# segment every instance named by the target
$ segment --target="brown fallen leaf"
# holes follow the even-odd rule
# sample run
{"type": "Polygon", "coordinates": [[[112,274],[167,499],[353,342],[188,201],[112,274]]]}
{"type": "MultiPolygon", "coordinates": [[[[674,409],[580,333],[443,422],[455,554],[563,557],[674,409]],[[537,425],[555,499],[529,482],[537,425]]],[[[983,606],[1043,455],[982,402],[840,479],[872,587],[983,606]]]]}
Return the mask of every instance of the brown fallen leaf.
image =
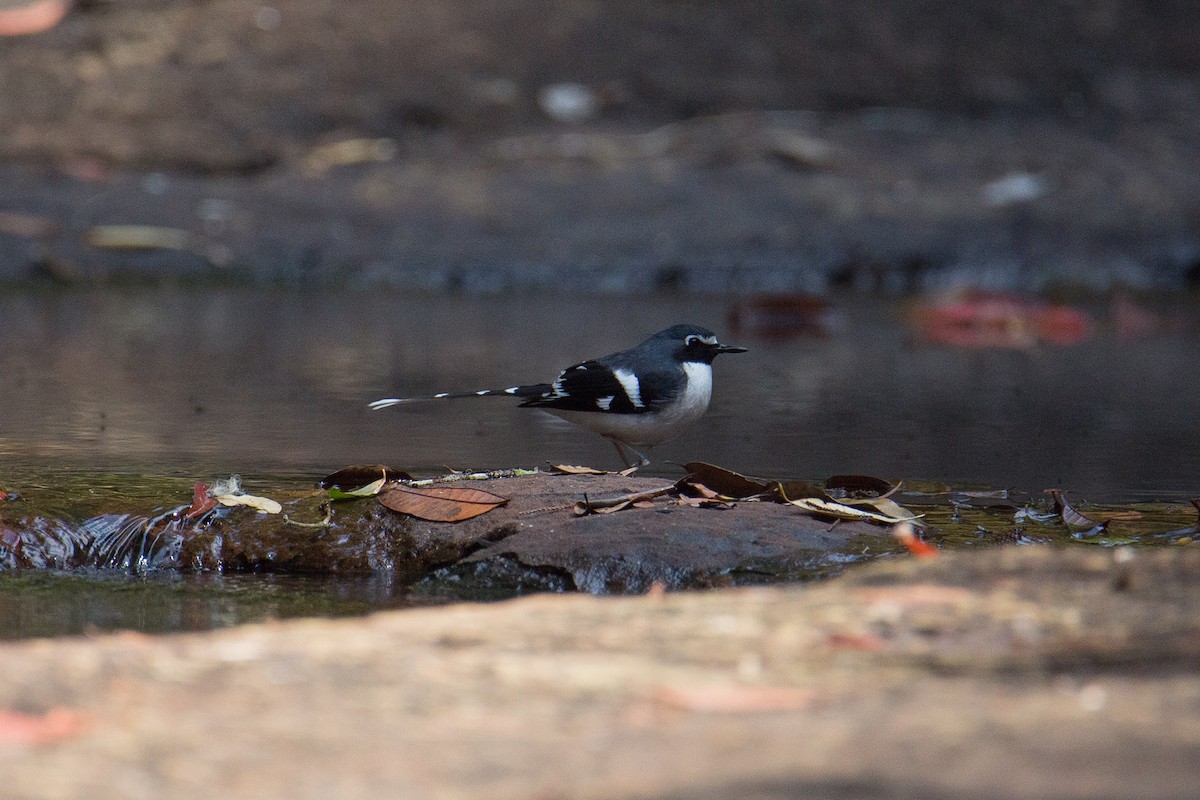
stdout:
{"type": "Polygon", "coordinates": [[[1055,511],[1061,516],[1064,523],[1070,527],[1086,529],[1097,528],[1103,530],[1110,523],[1114,521],[1140,519],[1143,515],[1136,510],[1114,511],[1104,512],[1104,518],[1096,520],[1078,511],[1067,501],[1062,491],[1058,489],[1048,489],[1044,492],[1052,496],[1055,506],[1055,511]]]}
{"type": "Polygon", "coordinates": [[[480,489],[451,486],[430,486],[416,487],[390,483],[377,497],[380,504],[394,511],[429,521],[440,522],[457,522],[477,517],[509,502],[507,498],[480,489]]]}
{"type": "Polygon", "coordinates": [[[683,465],[688,474],[676,484],[680,491],[686,491],[688,487],[703,486],[722,497],[732,499],[743,499],[764,494],[770,491],[769,484],[714,465],[702,462],[691,462],[683,465]]]}
{"type": "Polygon", "coordinates": [[[383,465],[353,465],[339,470],[321,479],[318,483],[319,488],[328,490],[334,488],[346,493],[350,493],[382,478],[386,481],[409,480],[412,476],[405,472],[383,465]]]}
{"type": "Polygon", "coordinates": [[[823,489],[816,485],[807,481],[799,480],[786,480],[773,482],[770,487],[771,498],[779,502],[787,503],[797,499],[810,498],[815,498],[827,501],[832,500],[823,489]]]}
{"type": "Polygon", "coordinates": [[[656,704],[677,710],[704,713],[737,713],[799,710],[809,707],[817,696],[815,691],[791,687],[769,686],[690,685],[686,686],[657,686],[652,689],[652,698],[656,704]]]}
{"type": "Polygon", "coordinates": [[[611,474],[607,471],[588,466],[570,465],[551,465],[554,470],[563,474],[580,475],[604,475],[611,474]]]}
{"type": "Polygon", "coordinates": [[[890,495],[899,485],[882,479],[869,476],[853,475],[834,475],[825,481],[826,490],[841,490],[851,494],[859,494],[868,493],[883,496],[890,495]]]}
{"type": "Polygon", "coordinates": [[[1050,495],[1054,501],[1056,512],[1061,516],[1064,523],[1070,527],[1091,528],[1101,524],[1079,512],[1067,502],[1061,490],[1055,489],[1048,489],[1044,492],[1050,495]]]}

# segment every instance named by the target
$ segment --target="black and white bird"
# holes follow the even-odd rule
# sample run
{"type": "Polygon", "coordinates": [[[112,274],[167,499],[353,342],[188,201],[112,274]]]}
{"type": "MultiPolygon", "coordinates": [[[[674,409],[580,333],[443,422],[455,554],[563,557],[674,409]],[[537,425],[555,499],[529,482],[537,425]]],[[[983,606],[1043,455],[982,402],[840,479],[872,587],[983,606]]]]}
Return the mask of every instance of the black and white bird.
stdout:
{"type": "Polygon", "coordinates": [[[746,348],[720,344],[714,332],[696,325],[680,324],[660,331],[633,348],[573,365],[563,370],[553,382],[465,392],[443,392],[429,397],[380,399],[369,404],[375,410],[418,400],[497,396],[522,398],[520,406],[538,408],[599,434],[611,440],[627,467],[632,464],[623,447],[638,456],[637,467],[650,463],[638,447],[650,447],[672,439],[706,412],[712,395],[712,363],[719,354],[746,352],[746,348]]]}

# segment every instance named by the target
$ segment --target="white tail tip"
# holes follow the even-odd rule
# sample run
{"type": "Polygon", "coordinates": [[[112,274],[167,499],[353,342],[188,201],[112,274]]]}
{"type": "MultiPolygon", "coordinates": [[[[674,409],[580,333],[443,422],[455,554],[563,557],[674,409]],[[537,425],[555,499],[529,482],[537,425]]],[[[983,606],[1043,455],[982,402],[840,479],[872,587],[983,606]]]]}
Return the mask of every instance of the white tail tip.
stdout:
{"type": "Polygon", "coordinates": [[[386,399],[382,399],[371,402],[369,405],[372,410],[379,410],[383,409],[406,402],[408,398],[388,398],[386,399]]]}

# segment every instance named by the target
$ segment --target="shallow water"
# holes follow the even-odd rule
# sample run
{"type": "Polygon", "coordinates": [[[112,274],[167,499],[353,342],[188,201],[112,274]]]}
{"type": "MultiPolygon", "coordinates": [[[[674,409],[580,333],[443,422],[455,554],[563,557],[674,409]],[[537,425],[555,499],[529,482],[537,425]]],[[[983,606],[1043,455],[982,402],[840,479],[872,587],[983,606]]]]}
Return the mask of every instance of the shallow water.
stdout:
{"type": "MultiPolygon", "coordinates": [[[[1103,306],[1093,310],[1099,333],[1078,346],[999,350],[915,346],[897,302],[848,297],[835,301],[827,336],[772,339],[730,330],[724,299],[665,296],[653,299],[556,297],[468,298],[236,289],[178,290],[0,294],[0,489],[70,487],[60,513],[72,518],[71,497],[114,498],[147,509],[187,501],[188,486],[238,473],[261,480],[310,481],[349,463],[385,463],[415,472],[580,462],[614,468],[616,457],[607,442],[502,398],[416,404],[377,413],[366,408],[371,399],[548,380],[563,366],[633,344],[646,334],[682,320],[706,324],[751,352],[717,360],[714,405],[702,424],[652,452],[658,473],[680,475],[671,462],[703,460],[759,476],[819,479],[835,474],[870,474],[928,491],[945,485],[1009,489],[1019,505],[1051,486],[1065,488],[1076,503],[1172,502],[1092,543],[1155,542],[1155,532],[1194,525],[1194,512],[1183,501],[1200,493],[1200,351],[1194,339],[1200,314],[1194,301],[1159,306],[1169,331],[1124,338],[1108,327],[1103,306]]],[[[200,629],[282,616],[356,613],[415,602],[384,579],[79,572],[0,575],[0,638],[74,633],[116,627],[156,631],[200,629]]],[[[966,511],[946,545],[1044,540],[1067,536],[1062,530],[1016,527],[1011,508],[966,511]]],[[[901,502],[937,506],[916,511],[955,516],[945,500],[910,495],[901,502]]]]}
{"type": "Polygon", "coordinates": [[[752,351],[717,360],[714,404],[704,423],[651,453],[666,474],[670,463],[702,459],[758,475],[817,478],[836,473],[865,473],[893,479],[984,485],[1030,491],[1058,485],[1095,500],[1174,499],[1200,493],[1200,349],[1195,343],[1196,303],[1171,308],[1180,330],[1125,341],[1101,327],[1097,336],[1079,345],[1019,351],[913,347],[897,303],[849,297],[835,303],[835,324],[828,337],[769,341],[729,332],[723,299],[579,297],[463,298],[376,293],[302,293],[265,290],[158,290],[0,295],[0,454],[10,466],[65,465],[212,478],[233,472],[316,476],[350,463],[384,462],[405,469],[474,468],[569,462],[613,466],[616,457],[607,443],[540,412],[519,408],[502,398],[418,404],[376,413],[366,407],[373,398],[546,381],[568,364],[630,345],[652,331],[684,319],[708,325],[752,351]]]}

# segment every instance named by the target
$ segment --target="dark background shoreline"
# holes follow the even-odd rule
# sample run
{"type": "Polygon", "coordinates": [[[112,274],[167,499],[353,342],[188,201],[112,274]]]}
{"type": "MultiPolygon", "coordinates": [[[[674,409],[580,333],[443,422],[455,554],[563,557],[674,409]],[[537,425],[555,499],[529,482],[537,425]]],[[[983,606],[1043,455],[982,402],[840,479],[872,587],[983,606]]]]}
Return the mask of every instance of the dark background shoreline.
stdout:
{"type": "Polygon", "coordinates": [[[0,279],[10,283],[49,278],[65,283],[195,281],[414,287],[482,294],[552,288],[574,291],[823,291],[833,286],[908,292],[963,283],[999,288],[1171,289],[1200,282],[1200,21],[1186,3],[878,3],[792,2],[410,2],[299,0],[276,7],[248,2],[97,2],[81,3],[58,27],[37,36],[0,40],[0,183],[0,211],[32,217],[38,226],[0,223],[0,279]],[[193,236],[187,253],[89,247],[86,233],[98,224],[140,224],[180,229],[193,236]],[[556,87],[566,87],[567,106],[547,98],[556,87]]]}

